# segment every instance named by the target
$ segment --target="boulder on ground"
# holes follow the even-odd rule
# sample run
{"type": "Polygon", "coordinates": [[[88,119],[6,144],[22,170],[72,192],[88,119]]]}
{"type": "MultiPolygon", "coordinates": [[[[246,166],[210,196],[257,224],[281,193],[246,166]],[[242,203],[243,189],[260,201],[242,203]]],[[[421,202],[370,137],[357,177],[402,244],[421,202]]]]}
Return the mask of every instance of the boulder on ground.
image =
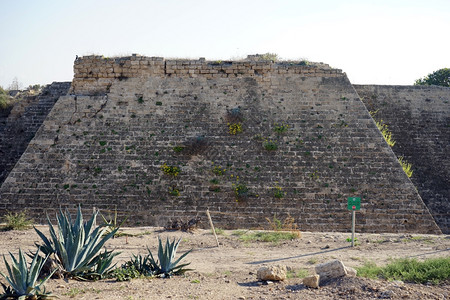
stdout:
{"type": "Polygon", "coordinates": [[[303,279],[303,284],[306,286],[313,288],[319,288],[319,284],[320,276],[318,275],[310,275],[312,276],[308,276],[303,279]]]}
{"type": "Polygon", "coordinates": [[[331,279],[342,277],[347,275],[347,273],[344,264],[339,260],[331,260],[333,261],[326,262],[315,266],[315,270],[316,274],[320,275],[320,283],[322,283],[331,279]]]}
{"type": "Polygon", "coordinates": [[[281,281],[286,279],[286,273],[287,271],[286,266],[273,266],[267,267],[265,266],[260,268],[257,272],[257,276],[258,280],[267,281],[281,281]]]}

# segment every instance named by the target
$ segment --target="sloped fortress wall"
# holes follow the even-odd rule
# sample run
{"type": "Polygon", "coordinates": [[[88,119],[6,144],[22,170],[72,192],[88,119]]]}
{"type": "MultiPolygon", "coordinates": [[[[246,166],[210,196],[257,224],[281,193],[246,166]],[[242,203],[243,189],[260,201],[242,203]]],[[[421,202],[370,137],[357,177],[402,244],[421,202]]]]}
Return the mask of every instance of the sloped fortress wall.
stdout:
{"type": "Polygon", "coordinates": [[[413,175],[411,179],[441,229],[445,233],[450,234],[450,162],[449,158],[450,148],[450,88],[434,86],[376,86],[354,85],[356,90],[369,110],[378,111],[375,115],[375,119],[384,121],[389,127],[396,143],[392,149],[398,157],[402,156],[413,165],[413,175]]]}
{"type": "Polygon", "coordinates": [[[394,154],[387,145],[344,73],[322,64],[282,63],[250,61],[226,62],[168,60],[135,56],[113,59],[91,56],[78,59],[75,63],[75,75],[70,96],[61,97],[17,165],[1,188],[0,210],[29,208],[41,221],[46,212],[52,215],[58,207],[74,207],[79,204],[84,208],[116,209],[122,214],[130,214],[131,225],[165,225],[169,219],[194,217],[209,208],[217,226],[224,228],[252,228],[267,225],[266,218],[292,216],[301,230],[322,231],[346,231],[350,229],[350,214],[347,210],[347,196],[362,196],[362,208],[358,215],[357,230],[367,232],[407,232],[440,233],[439,229],[410,181],[405,175],[394,154]]]}
{"type": "Polygon", "coordinates": [[[71,84],[70,82],[55,82],[45,86],[40,94],[35,96],[29,96],[14,105],[14,108],[5,116],[0,116],[0,186],[6,178],[27,147],[29,143],[34,136],[48,114],[59,97],[67,94],[71,84]]]}

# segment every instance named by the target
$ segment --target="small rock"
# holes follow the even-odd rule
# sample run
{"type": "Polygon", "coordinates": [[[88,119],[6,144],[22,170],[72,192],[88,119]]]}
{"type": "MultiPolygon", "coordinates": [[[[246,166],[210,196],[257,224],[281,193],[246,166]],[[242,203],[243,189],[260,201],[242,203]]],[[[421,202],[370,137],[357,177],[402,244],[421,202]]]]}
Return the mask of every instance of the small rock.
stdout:
{"type": "Polygon", "coordinates": [[[303,284],[306,286],[313,288],[319,288],[319,284],[320,276],[318,275],[310,275],[312,276],[308,276],[303,279],[303,284]]]}
{"type": "Polygon", "coordinates": [[[321,283],[330,279],[335,278],[341,277],[346,275],[346,272],[344,264],[339,260],[331,260],[333,261],[326,262],[315,266],[315,270],[316,274],[320,275],[320,283],[321,283]]]}
{"type": "Polygon", "coordinates": [[[257,272],[257,276],[258,280],[267,281],[276,281],[285,280],[286,278],[286,266],[273,266],[269,267],[261,267],[257,272]]]}
{"type": "Polygon", "coordinates": [[[274,281],[285,280],[286,278],[286,266],[272,266],[270,267],[261,267],[256,273],[258,280],[262,280],[265,281],[270,280],[274,281]]]}
{"type": "Polygon", "coordinates": [[[245,296],[241,296],[237,299],[244,300],[247,298],[245,296]]]}
{"type": "Polygon", "coordinates": [[[384,299],[388,299],[392,298],[395,294],[392,290],[387,290],[382,292],[381,292],[379,296],[380,298],[384,299]]]}
{"type": "Polygon", "coordinates": [[[347,276],[356,277],[357,273],[357,270],[353,269],[355,268],[347,267],[345,265],[344,269],[345,267],[346,274],[347,276]]]}
{"type": "Polygon", "coordinates": [[[405,285],[404,284],[404,282],[400,280],[396,280],[392,281],[392,284],[397,287],[405,285]]]}
{"type": "Polygon", "coordinates": [[[307,244],[311,244],[312,242],[313,241],[309,240],[308,239],[307,244]]]}

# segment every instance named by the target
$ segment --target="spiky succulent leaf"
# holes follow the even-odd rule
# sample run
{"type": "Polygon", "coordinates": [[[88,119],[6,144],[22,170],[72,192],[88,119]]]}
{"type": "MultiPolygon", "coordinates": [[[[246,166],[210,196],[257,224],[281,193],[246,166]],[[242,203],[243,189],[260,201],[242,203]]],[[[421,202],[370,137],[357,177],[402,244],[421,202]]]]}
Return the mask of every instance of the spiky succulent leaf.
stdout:
{"type": "Polygon", "coordinates": [[[156,262],[150,250],[147,247],[149,254],[149,259],[153,269],[154,269],[156,274],[162,274],[165,276],[170,276],[173,274],[177,274],[188,271],[182,268],[190,264],[186,264],[178,265],[179,262],[188,254],[193,250],[190,250],[182,255],[181,257],[176,260],[175,259],[176,252],[181,240],[181,238],[177,241],[174,239],[172,242],[167,238],[164,248],[160,239],[158,236],[158,262],[156,262]]]}
{"type": "Polygon", "coordinates": [[[4,255],[4,260],[9,276],[0,273],[6,280],[9,284],[11,288],[7,288],[2,284],[5,291],[5,295],[9,297],[22,298],[35,295],[38,296],[47,296],[45,289],[41,289],[45,283],[53,274],[53,272],[46,277],[41,283],[37,283],[38,277],[48,256],[43,258],[38,255],[39,249],[36,252],[29,268],[27,267],[27,263],[24,255],[19,248],[19,255],[18,260],[14,257],[12,253],[9,253],[11,258],[11,266],[6,260],[4,255]]]}
{"type": "Polygon", "coordinates": [[[95,220],[99,211],[95,211],[88,222],[84,222],[80,206],[78,208],[77,215],[73,223],[70,214],[67,209],[63,214],[61,209],[57,215],[58,232],[57,233],[48,219],[51,241],[44,236],[41,232],[37,232],[44,242],[44,247],[48,248],[52,247],[58,262],[63,272],[70,276],[79,276],[91,272],[95,272],[93,269],[96,265],[99,259],[99,253],[106,242],[109,239],[117,232],[118,228],[106,235],[104,235],[106,228],[100,226],[95,228],[95,220]]]}

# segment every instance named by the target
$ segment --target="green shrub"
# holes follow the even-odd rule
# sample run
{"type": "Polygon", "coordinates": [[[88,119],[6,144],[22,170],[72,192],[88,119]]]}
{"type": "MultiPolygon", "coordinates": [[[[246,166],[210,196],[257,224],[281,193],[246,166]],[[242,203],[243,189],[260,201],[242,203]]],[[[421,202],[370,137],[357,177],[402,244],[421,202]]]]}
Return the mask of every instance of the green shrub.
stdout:
{"type": "Polygon", "coordinates": [[[286,232],[278,231],[276,232],[249,232],[242,234],[239,235],[239,239],[242,241],[247,242],[251,241],[252,242],[260,241],[261,242],[271,242],[276,243],[280,241],[297,239],[299,237],[298,233],[294,232],[286,232]]]}
{"type": "Polygon", "coordinates": [[[435,258],[426,260],[422,262],[415,259],[399,259],[392,262],[384,267],[378,267],[373,263],[366,263],[363,267],[357,268],[357,274],[362,277],[377,278],[381,278],[389,280],[400,280],[410,282],[423,284],[428,283],[438,284],[440,282],[450,279],[450,257],[443,258],[435,258]]]}
{"type": "Polygon", "coordinates": [[[266,61],[271,61],[275,62],[278,61],[279,57],[278,59],[278,54],[274,53],[268,53],[270,52],[259,55],[260,59],[266,61]]]}
{"type": "Polygon", "coordinates": [[[6,224],[5,227],[6,230],[23,230],[27,229],[32,225],[33,221],[27,217],[27,211],[22,211],[24,212],[17,213],[9,212],[4,216],[4,220],[6,224]]]}
{"type": "Polygon", "coordinates": [[[7,91],[0,87],[0,110],[4,110],[8,108],[12,105],[13,101],[13,98],[8,95],[7,91]]]}
{"type": "Polygon", "coordinates": [[[269,151],[274,151],[278,149],[278,144],[277,146],[276,142],[270,141],[266,141],[263,145],[266,150],[269,151]]]}

